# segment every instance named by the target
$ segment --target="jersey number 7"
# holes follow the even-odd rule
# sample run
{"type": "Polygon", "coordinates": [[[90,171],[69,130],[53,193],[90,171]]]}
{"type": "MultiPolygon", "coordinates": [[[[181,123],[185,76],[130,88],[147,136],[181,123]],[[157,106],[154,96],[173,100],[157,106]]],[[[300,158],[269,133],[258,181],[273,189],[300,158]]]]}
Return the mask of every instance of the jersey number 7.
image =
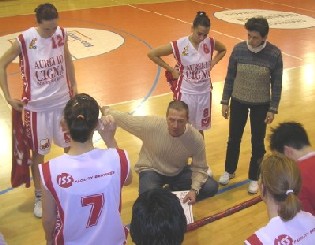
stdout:
{"type": "Polygon", "coordinates": [[[81,203],[82,207],[84,207],[90,205],[91,205],[89,218],[87,222],[86,228],[88,228],[97,225],[99,217],[101,215],[105,200],[103,192],[102,194],[96,194],[84,197],[81,197],[81,203]]]}

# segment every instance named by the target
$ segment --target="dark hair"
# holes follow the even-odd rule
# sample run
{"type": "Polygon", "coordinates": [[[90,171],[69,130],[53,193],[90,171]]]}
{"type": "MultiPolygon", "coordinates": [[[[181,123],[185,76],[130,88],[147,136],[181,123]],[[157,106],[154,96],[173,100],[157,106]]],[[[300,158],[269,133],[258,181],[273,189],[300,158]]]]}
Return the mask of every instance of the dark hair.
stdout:
{"type": "Polygon", "coordinates": [[[178,111],[183,110],[187,111],[186,112],[187,118],[189,114],[189,109],[187,104],[184,101],[174,100],[170,102],[169,103],[166,114],[167,116],[169,113],[169,109],[174,109],[178,111]]]}
{"type": "Polygon", "coordinates": [[[37,23],[42,23],[43,20],[50,20],[57,19],[58,17],[58,12],[56,8],[53,4],[47,3],[43,4],[40,4],[34,11],[36,14],[37,23]]]}
{"type": "Polygon", "coordinates": [[[193,27],[196,28],[199,26],[211,27],[210,26],[210,20],[206,13],[207,12],[199,11],[198,11],[195,18],[193,22],[193,27]]]}
{"type": "Polygon", "coordinates": [[[96,127],[98,123],[99,110],[99,106],[95,99],[87,94],[83,93],[76,95],[71,99],[67,103],[64,110],[64,118],[67,124],[72,140],[74,141],[83,143],[87,141],[96,127]]]}
{"type": "Polygon", "coordinates": [[[245,28],[249,31],[257,31],[261,36],[262,37],[266,37],[269,31],[269,26],[266,18],[260,17],[255,17],[248,19],[246,23],[245,24],[245,28]]]}
{"type": "Polygon", "coordinates": [[[260,180],[263,186],[263,195],[265,196],[267,191],[271,195],[278,205],[278,214],[282,220],[287,221],[292,219],[301,209],[300,203],[297,195],[299,194],[301,186],[301,178],[299,169],[296,162],[282,154],[276,153],[265,157],[260,166],[260,180]]]}
{"type": "Polygon", "coordinates": [[[297,150],[299,150],[305,147],[306,146],[310,146],[310,142],[307,133],[302,124],[295,122],[283,122],[285,123],[281,123],[275,128],[271,128],[271,133],[269,137],[270,141],[270,148],[272,151],[274,150],[281,153],[284,153],[284,147],[287,146],[291,147],[297,150]]]}
{"type": "Polygon", "coordinates": [[[140,195],[135,202],[132,209],[132,218],[130,226],[130,232],[133,242],[137,245],[179,245],[183,242],[185,233],[187,226],[187,221],[182,207],[178,198],[174,194],[167,190],[160,188],[147,191],[141,194],[140,195]]]}

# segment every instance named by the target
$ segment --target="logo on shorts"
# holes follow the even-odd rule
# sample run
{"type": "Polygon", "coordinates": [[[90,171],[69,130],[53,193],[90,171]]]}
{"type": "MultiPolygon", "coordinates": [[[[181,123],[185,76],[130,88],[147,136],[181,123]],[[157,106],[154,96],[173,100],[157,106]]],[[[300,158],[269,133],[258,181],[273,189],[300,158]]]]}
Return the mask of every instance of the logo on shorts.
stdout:
{"type": "Polygon", "coordinates": [[[201,122],[201,126],[204,127],[208,127],[210,124],[210,117],[206,117],[208,118],[203,118],[201,122]]]}
{"type": "Polygon", "coordinates": [[[206,107],[203,111],[203,117],[209,117],[209,109],[207,108],[206,107]]]}
{"type": "Polygon", "coordinates": [[[72,184],[74,181],[73,177],[70,174],[66,173],[62,173],[58,175],[57,176],[57,182],[60,187],[64,188],[68,188],[72,186],[72,184]]]}
{"type": "Polygon", "coordinates": [[[51,148],[50,147],[50,143],[49,139],[42,139],[40,142],[40,149],[43,150],[51,148]]]}
{"type": "Polygon", "coordinates": [[[274,245],[293,245],[293,240],[290,236],[283,234],[281,235],[279,235],[274,241],[274,245]]]}

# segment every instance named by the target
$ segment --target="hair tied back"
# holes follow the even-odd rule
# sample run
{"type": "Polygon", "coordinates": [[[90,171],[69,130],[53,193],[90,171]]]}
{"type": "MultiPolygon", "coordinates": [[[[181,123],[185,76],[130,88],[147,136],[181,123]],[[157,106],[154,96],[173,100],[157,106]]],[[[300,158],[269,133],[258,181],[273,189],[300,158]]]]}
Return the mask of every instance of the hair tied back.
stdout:
{"type": "Polygon", "coordinates": [[[286,191],[286,195],[291,194],[289,193],[294,193],[292,189],[290,189],[286,191]]]}

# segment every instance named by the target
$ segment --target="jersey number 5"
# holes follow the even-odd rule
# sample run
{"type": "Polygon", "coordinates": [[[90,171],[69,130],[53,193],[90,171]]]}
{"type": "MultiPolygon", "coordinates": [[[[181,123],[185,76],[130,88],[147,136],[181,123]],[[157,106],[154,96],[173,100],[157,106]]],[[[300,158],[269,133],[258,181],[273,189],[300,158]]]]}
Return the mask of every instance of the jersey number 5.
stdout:
{"type": "Polygon", "coordinates": [[[90,205],[91,205],[90,213],[89,218],[87,222],[86,228],[91,227],[97,225],[99,217],[101,215],[105,200],[103,192],[102,194],[96,194],[84,197],[81,197],[81,203],[82,207],[84,207],[90,205]]]}

